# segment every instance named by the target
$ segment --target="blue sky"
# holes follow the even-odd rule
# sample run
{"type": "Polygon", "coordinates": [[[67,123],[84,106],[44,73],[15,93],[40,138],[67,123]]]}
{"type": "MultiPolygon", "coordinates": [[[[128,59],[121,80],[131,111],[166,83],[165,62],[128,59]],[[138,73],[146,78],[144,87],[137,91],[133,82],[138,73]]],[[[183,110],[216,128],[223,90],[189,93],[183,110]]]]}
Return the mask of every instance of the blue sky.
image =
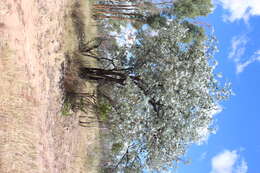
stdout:
{"type": "Polygon", "coordinates": [[[233,90],[235,94],[227,101],[223,103],[223,111],[216,116],[218,128],[217,134],[211,136],[206,144],[199,146],[192,146],[187,155],[192,159],[192,164],[180,166],[178,173],[260,173],[260,138],[259,140],[260,124],[259,112],[260,104],[260,23],[260,0],[215,0],[216,8],[212,14],[205,18],[196,19],[199,21],[211,24],[215,29],[215,33],[219,41],[219,48],[220,52],[216,54],[216,59],[220,62],[217,71],[222,72],[224,78],[231,81],[233,90]]]}

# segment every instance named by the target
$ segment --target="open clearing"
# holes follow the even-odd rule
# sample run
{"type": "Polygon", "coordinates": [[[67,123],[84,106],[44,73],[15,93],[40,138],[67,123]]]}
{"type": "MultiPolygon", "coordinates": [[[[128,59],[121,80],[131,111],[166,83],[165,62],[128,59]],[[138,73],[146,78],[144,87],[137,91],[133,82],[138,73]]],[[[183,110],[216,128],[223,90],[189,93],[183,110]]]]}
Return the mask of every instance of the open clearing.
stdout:
{"type": "MultiPolygon", "coordinates": [[[[65,54],[70,54],[77,49],[77,39],[73,25],[71,14],[75,7],[75,3],[81,4],[75,9],[83,12],[82,16],[85,22],[86,39],[91,39],[95,34],[94,24],[90,17],[90,1],[78,2],[75,0],[44,0],[46,1],[34,0],[29,1],[23,0],[1,0],[0,5],[0,111],[0,173],[77,173],[82,172],[93,173],[98,171],[100,156],[99,129],[97,126],[90,128],[83,128],[78,125],[78,118],[80,113],[70,116],[62,116],[60,113],[62,102],[62,91],[60,88],[60,81],[62,77],[62,65],[64,64],[65,54]]],[[[89,84],[87,90],[91,92],[95,91],[95,88],[89,84]]]]}

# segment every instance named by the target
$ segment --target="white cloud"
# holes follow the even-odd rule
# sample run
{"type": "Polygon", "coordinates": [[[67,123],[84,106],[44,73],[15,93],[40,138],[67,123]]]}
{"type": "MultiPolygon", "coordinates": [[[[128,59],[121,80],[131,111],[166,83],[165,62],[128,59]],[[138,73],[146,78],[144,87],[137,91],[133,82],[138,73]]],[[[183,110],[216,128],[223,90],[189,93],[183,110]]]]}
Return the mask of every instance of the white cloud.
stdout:
{"type": "Polygon", "coordinates": [[[211,173],[232,173],[233,169],[234,166],[237,159],[238,159],[238,155],[237,155],[236,151],[229,151],[227,150],[222,153],[219,154],[212,158],[212,169],[211,173]]]}
{"type": "Polygon", "coordinates": [[[257,55],[260,55],[260,50],[258,50],[254,53],[257,55]]]}
{"type": "Polygon", "coordinates": [[[254,60],[256,59],[250,59],[242,63],[238,63],[236,66],[236,73],[238,74],[242,72],[243,72],[246,67],[256,61],[254,60]]]}
{"type": "Polygon", "coordinates": [[[212,166],[212,168],[211,173],[247,173],[248,168],[247,163],[244,159],[241,160],[239,155],[236,150],[231,151],[227,150],[225,150],[225,151],[213,157],[211,162],[212,166]]]}
{"type": "Polygon", "coordinates": [[[203,152],[200,156],[199,160],[202,161],[206,159],[208,153],[207,152],[203,152]]]}
{"type": "Polygon", "coordinates": [[[247,173],[248,168],[247,163],[243,158],[240,165],[239,164],[235,171],[235,173],[247,173]]]}
{"type": "Polygon", "coordinates": [[[260,61],[260,50],[255,51],[253,55],[249,56],[249,58],[247,58],[243,57],[245,53],[247,44],[249,40],[247,36],[245,35],[241,35],[239,36],[235,36],[232,38],[231,45],[231,50],[229,54],[228,53],[228,58],[229,58],[234,61],[234,62],[236,66],[236,72],[237,74],[242,73],[245,69],[247,67],[251,64],[257,61],[260,61]]]}
{"type": "Polygon", "coordinates": [[[248,38],[244,35],[240,35],[242,36],[236,36],[232,38],[231,45],[231,51],[228,56],[229,58],[234,60],[235,62],[239,62],[241,58],[244,55],[245,51],[246,45],[248,42],[248,38]]]}
{"type": "Polygon", "coordinates": [[[236,73],[238,74],[244,71],[246,67],[247,67],[251,64],[257,61],[260,62],[260,54],[259,56],[260,51],[259,50],[255,52],[251,57],[251,58],[244,62],[237,62],[236,67],[236,73]]]}
{"type": "Polygon", "coordinates": [[[228,20],[231,22],[242,19],[246,22],[247,22],[250,17],[260,15],[260,1],[258,0],[216,0],[216,3],[221,5],[224,9],[228,10],[229,14],[229,15],[224,16],[225,21],[226,20],[228,20]]]}

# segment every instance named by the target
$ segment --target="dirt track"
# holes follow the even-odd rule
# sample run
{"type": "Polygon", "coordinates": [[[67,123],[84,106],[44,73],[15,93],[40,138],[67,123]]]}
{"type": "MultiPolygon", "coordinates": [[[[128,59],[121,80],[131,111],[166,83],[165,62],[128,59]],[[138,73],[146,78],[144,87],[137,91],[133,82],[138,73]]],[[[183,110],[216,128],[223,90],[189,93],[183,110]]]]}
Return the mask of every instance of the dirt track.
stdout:
{"type": "Polygon", "coordinates": [[[36,173],[58,173],[97,172],[98,159],[89,161],[87,157],[99,157],[89,151],[94,151],[99,145],[97,137],[98,132],[98,128],[87,129],[79,127],[77,116],[72,116],[66,117],[59,115],[62,99],[62,92],[59,85],[61,77],[61,67],[64,60],[64,54],[67,50],[66,41],[67,33],[65,28],[69,25],[65,22],[70,15],[70,10],[73,3],[69,0],[34,0],[29,1],[25,0],[1,0],[0,5],[0,115],[0,172],[3,173],[36,173]]]}

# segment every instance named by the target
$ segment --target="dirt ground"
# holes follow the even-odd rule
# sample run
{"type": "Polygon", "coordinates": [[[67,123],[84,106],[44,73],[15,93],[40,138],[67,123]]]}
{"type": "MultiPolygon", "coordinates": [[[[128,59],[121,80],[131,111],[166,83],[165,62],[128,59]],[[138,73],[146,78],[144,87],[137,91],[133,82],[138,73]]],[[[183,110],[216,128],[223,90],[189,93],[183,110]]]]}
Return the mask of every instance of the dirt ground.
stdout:
{"type": "MultiPolygon", "coordinates": [[[[73,4],[77,0],[1,0],[0,3],[0,173],[76,173],[83,172],[90,173],[98,172],[99,160],[100,156],[99,131],[98,127],[88,128],[83,128],[78,125],[78,115],[66,116],[62,116],[60,113],[62,101],[62,90],[60,86],[62,66],[65,58],[65,53],[72,51],[77,47],[76,42],[76,38],[73,33],[71,14],[73,4]]],[[[90,40],[95,34],[94,29],[88,30],[92,26],[90,16],[90,2],[87,0],[81,2],[81,9],[84,13],[86,24],[86,28],[90,40]]],[[[88,87],[89,92],[96,90],[94,87],[88,87]]]]}

